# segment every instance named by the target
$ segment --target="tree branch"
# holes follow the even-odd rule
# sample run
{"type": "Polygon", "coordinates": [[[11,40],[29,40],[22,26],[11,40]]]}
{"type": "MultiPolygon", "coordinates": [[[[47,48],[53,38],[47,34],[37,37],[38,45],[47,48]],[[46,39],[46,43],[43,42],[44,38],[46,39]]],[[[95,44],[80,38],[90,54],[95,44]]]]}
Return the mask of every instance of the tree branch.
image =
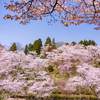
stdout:
{"type": "Polygon", "coordinates": [[[50,14],[54,12],[52,11],[54,11],[57,4],[58,4],[58,0],[56,0],[56,4],[55,2],[54,6],[50,5],[53,7],[51,11],[50,12],[44,13],[42,14],[50,14]]]}

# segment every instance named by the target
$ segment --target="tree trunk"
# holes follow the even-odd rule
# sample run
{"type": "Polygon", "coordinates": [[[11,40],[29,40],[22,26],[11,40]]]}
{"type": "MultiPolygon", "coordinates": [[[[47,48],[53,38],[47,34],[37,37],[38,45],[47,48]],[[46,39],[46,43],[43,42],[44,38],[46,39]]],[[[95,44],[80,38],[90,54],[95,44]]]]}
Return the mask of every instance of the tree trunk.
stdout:
{"type": "Polygon", "coordinates": [[[97,100],[99,100],[99,99],[98,95],[92,87],[89,88],[93,91],[93,92],[97,98],[97,100]]]}

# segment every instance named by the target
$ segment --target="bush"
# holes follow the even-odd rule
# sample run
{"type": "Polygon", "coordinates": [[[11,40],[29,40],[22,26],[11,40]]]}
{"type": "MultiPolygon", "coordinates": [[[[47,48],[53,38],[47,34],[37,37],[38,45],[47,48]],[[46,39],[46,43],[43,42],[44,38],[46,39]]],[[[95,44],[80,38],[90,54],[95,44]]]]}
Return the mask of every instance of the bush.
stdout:
{"type": "Polygon", "coordinates": [[[57,77],[55,78],[62,78],[64,76],[60,74],[59,74],[55,76],[57,77]]]}
{"type": "Polygon", "coordinates": [[[53,66],[50,65],[48,68],[49,72],[53,72],[54,71],[53,66]]]}
{"type": "MultiPolygon", "coordinates": [[[[80,100],[80,95],[69,95],[65,96],[67,95],[57,94],[51,94],[49,97],[45,98],[41,98],[41,100],[51,100],[51,98],[54,98],[54,100],[80,100]]],[[[20,95],[15,95],[11,96],[12,98],[16,97],[17,98],[25,98],[27,100],[38,100],[39,98],[36,99],[35,96],[37,95],[31,94],[27,94],[23,95],[19,94],[20,95]]],[[[96,96],[92,95],[81,95],[81,100],[97,100],[96,96]]],[[[2,100],[1,97],[0,100],[2,100]]]]}
{"type": "Polygon", "coordinates": [[[18,98],[23,98],[30,99],[34,99],[36,95],[32,94],[27,94],[23,95],[19,94],[15,95],[17,94],[14,94],[10,97],[15,98],[15,97],[18,98]]]}
{"type": "Polygon", "coordinates": [[[57,89],[56,89],[51,93],[54,94],[61,94],[61,92],[57,89]]]}
{"type": "MultiPolygon", "coordinates": [[[[89,99],[96,100],[96,96],[92,95],[81,95],[81,99],[89,99]]],[[[80,99],[80,95],[69,95],[68,94],[67,99],[80,99]]]]}
{"type": "Polygon", "coordinates": [[[63,99],[67,97],[65,95],[57,94],[53,94],[49,96],[52,98],[58,98],[61,99],[59,98],[63,99]]]}

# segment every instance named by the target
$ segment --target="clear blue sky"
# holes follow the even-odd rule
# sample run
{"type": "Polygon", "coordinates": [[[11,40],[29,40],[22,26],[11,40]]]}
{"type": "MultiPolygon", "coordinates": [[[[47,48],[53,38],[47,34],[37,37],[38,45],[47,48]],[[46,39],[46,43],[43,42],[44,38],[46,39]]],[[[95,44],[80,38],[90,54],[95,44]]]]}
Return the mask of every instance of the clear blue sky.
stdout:
{"type": "Polygon", "coordinates": [[[85,24],[82,24],[78,26],[73,25],[68,27],[64,27],[62,24],[58,23],[52,23],[52,25],[48,25],[47,21],[46,20],[45,18],[43,21],[31,21],[31,23],[27,25],[18,24],[20,23],[18,21],[6,20],[3,19],[3,16],[8,13],[12,13],[10,11],[6,10],[5,10],[3,1],[9,1],[7,0],[0,0],[0,42],[3,46],[4,45],[10,46],[12,42],[17,42],[21,43],[24,47],[26,44],[33,43],[36,39],[41,38],[41,39],[43,43],[44,44],[46,40],[46,39],[48,36],[52,39],[55,38],[55,42],[59,42],[64,41],[62,42],[67,42],[71,43],[72,41],[79,42],[81,40],[85,40],[83,39],[90,40],[88,39],[94,40],[100,47],[100,31],[95,30],[93,29],[97,26],[85,24]]]}

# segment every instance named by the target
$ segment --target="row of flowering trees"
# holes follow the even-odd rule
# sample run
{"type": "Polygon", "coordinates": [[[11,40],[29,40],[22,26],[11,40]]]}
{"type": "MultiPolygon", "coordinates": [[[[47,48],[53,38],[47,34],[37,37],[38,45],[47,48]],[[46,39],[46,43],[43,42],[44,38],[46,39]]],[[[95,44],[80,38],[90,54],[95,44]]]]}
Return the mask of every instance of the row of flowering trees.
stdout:
{"type": "Polygon", "coordinates": [[[15,52],[2,50],[0,54],[0,91],[5,91],[4,95],[2,96],[6,97],[8,92],[9,94],[16,93],[21,93],[22,95],[27,93],[36,94],[38,98],[39,97],[48,96],[56,86],[54,86],[54,82],[53,81],[47,73],[47,72],[42,69],[46,67],[47,60],[49,59],[42,59],[38,57],[36,57],[36,53],[35,52],[31,52],[31,54],[25,55],[24,52],[20,52],[16,51],[15,52]],[[34,55],[31,55],[32,54],[34,55]]]}
{"type": "Polygon", "coordinates": [[[55,85],[55,82],[52,77],[48,74],[45,69],[51,66],[57,67],[59,69],[59,73],[64,75],[67,74],[68,78],[67,80],[66,78],[66,84],[64,88],[64,90],[68,90],[75,91],[78,86],[85,87],[89,88],[97,96],[97,100],[100,92],[100,67],[96,68],[94,67],[95,63],[94,64],[95,61],[99,62],[100,58],[100,48],[97,46],[89,46],[85,47],[82,45],[78,44],[74,46],[68,45],[64,45],[56,49],[51,50],[53,51],[47,52],[44,48],[39,57],[38,58],[36,52],[33,51],[31,52],[27,55],[24,54],[24,52],[14,51],[8,51],[1,49],[0,52],[0,91],[4,94],[3,95],[4,97],[8,97],[8,94],[18,93],[25,94],[31,93],[36,95],[36,97],[43,97],[48,96],[52,93],[55,88],[59,88],[55,85]],[[72,77],[70,79],[70,75],[74,73],[77,73],[72,77]],[[73,73],[73,69],[75,67],[76,69],[73,73]],[[4,92],[1,91],[6,91],[4,92]]]}
{"type": "Polygon", "coordinates": [[[66,78],[66,84],[64,88],[62,89],[67,90],[76,91],[77,87],[86,87],[92,91],[95,95],[97,98],[98,100],[98,96],[100,93],[100,66],[98,66],[98,68],[93,67],[95,66],[95,61],[100,62],[100,48],[97,46],[92,46],[92,45],[84,47],[86,46],[78,44],[74,46],[68,45],[67,46],[65,45],[62,46],[57,49],[52,50],[52,52],[45,52],[45,55],[44,54],[44,50],[41,54],[42,56],[48,55],[46,57],[48,60],[49,58],[49,65],[55,66],[59,69],[59,73],[64,75],[67,74],[69,78],[68,81],[66,78]],[[70,74],[73,74],[71,73],[76,73],[76,76],[70,78],[70,74]],[[73,72],[73,68],[76,67],[76,71],[73,72]]]}

